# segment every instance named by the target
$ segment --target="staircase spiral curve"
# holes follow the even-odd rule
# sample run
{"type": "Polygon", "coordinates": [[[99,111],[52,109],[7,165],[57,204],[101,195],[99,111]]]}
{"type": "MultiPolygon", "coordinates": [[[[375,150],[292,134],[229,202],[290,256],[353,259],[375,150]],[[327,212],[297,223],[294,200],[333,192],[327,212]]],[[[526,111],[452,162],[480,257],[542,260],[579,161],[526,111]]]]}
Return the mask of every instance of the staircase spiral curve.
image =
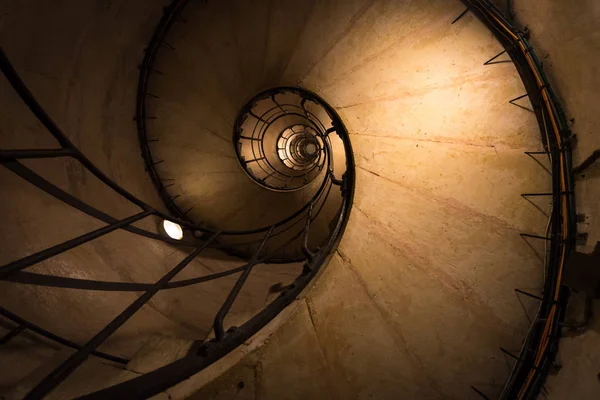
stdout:
{"type": "MultiPolygon", "coordinates": [[[[193,301],[204,327],[184,355],[133,378],[83,393],[83,398],[147,398],[160,393],[206,369],[250,339],[301,296],[332,259],[350,263],[338,248],[349,223],[351,211],[362,182],[377,197],[379,192],[366,182],[372,177],[385,178],[367,168],[377,164],[377,156],[360,151],[356,161],[352,140],[369,140],[366,132],[373,126],[385,131],[382,121],[398,110],[369,110],[369,99],[357,93],[352,103],[341,107],[339,98],[365,83],[349,78],[361,68],[356,66],[331,79],[344,62],[332,60],[330,69],[317,70],[317,62],[301,52],[301,38],[318,38],[320,29],[310,30],[310,12],[297,1],[264,10],[252,5],[176,0],[167,5],[146,49],[140,66],[134,119],[144,165],[160,202],[144,201],[100,169],[51,118],[4,54],[0,53],[0,66],[6,80],[59,146],[41,148],[0,150],[0,162],[4,168],[65,205],[102,223],[101,227],[1,265],[0,278],[8,283],[74,290],[135,293],[133,300],[85,343],[74,342],[1,307],[0,313],[15,324],[6,341],[26,330],[75,350],[31,386],[25,398],[34,399],[50,395],[92,356],[123,365],[132,360],[98,349],[159,295],[185,289],[193,301]],[[177,249],[180,261],[171,263],[153,282],[123,281],[26,271],[71,250],[119,231],[177,249]],[[119,218],[53,182],[27,160],[70,159],[119,197],[114,203],[138,207],[136,212],[119,218]],[[277,32],[258,55],[251,44],[253,37],[230,37],[242,25],[251,33],[270,28],[277,32]],[[163,222],[175,223],[182,230],[179,239],[167,236],[163,222]],[[206,287],[208,295],[191,294],[195,287],[206,287]],[[345,112],[347,108],[366,106],[364,113],[345,112]],[[266,26],[259,19],[266,12],[273,23],[266,26]],[[349,130],[348,126],[364,128],[363,137],[349,130]],[[302,65],[304,71],[295,71],[293,66],[302,65]],[[304,79],[313,72],[315,81],[304,79]]],[[[517,354],[499,395],[500,399],[533,398],[539,393],[556,354],[560,327],[569,294],[561,282],[565,262],[574,247],[576,230],[571,165],[571,135],[561,106],[528,39],[527,32],[516,29],[509,19],[488,0],[463,0],[466,11],[449,21],[443,7],[431,9],[440,14],[439,26],[457,25],[467,12],[478,18],[505,50],[483,64],[489,65],[506,52],[526,92],[509,103],[528,97],[540,133],[536,148],[526,155],[544,157],[551,167],[550,193],[522,193],[523,198],[545,195],[552,200],[546,232],[540,235],[522,232],[522,236],[546,241],[543,290],[539,306],[517,354]]],[[[538,218],[492,207],[482,211],[520,228],[529,225],[516,221],[521,214],[533,221],[538,218]]],[[[358,247],[380,245],[369,231],[361,238],[357,222],[349,234],[358,247]]],[[[349,31],[372,5],[366,1],[347,22],[349,31]]],[[[356,218],[366,218],[369,202],[361,192],[356,218]]],[[[379,101],[396,101],[381,84],[372,90],[383,93],[379,101]]],[[[394,209],[383,196],[375,201],[394,218],[394,209]]],[[[368,61],[386,56],[384,51],[364,58],[368,61]]],[[[375,252],[365,265],[381,263],[375,252]]],[[[390,174],[394,180],[399,173],[410,175],[410,168],[390,174]]],[[[450,280],[444,271],[435,277],[438,281],[450,280]]],[[[387,82],[398,83],[393,70],[387,82]]],[[[332,39],[324,57],[338,42],[332,39]]],[[[437,142],[420,137],[418,143],[437,142]]],[[[428,127],[427,115],[419,122],[428,127]]],[[[513,332],[496,336],[513,337],[513,332]]],[[[485,397],[478,387],[471,389],[485,397]]],[[[407,227],[406,237],[414,233],[407,227]]]]}

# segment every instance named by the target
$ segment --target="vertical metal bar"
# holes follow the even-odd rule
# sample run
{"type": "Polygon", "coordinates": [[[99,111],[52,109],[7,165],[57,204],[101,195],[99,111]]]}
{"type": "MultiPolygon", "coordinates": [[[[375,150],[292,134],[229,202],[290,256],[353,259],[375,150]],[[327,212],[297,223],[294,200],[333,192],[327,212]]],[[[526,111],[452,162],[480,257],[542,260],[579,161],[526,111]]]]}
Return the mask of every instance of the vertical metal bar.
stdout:
{"type": "Polygon", "coordinates": [[[523,98],[528,96],[528,93],[525,94],[520,96],[519,96],[509,101],[509,103],[514,104],[515,101],[523,98]]]}
{"type": "MultiPolygon", "coordinates": [[[[3,166],[41,190],[74,208],[84,213],[108,224],[118,222],[117,219],[83,202],[77,198],[54,185],[17,161],[9,161],[2,163],[3,166]]],[[[123,229],[136,234],[157,240],[159,240],[176,245],[184,245],[196,248],[196,244],[185,240],[177,240],[138,228],[134,226],[126,226],[121,229],[123,229]]],[[[157,214],[158,215],[164,218],[164,216],[157,214]]]]}
{"type": "Polygon", "coordinates": [[[133,203],[145,210],[152,209],[151,207],[121,187],[113,181],[93,164],[68,138],[45,111],[37,101],[21,79],[12,65],[1,47],[0,48],[0,69],[19,96],[44,127],[50,132],[63,148],[70,148],[73,152],[73,156],[77,158],[91,173],[115,191],[133,203]]]}
{"type": "Polygon", "coordinates": [[[175,50],[175,48],[171,45],[163,40],[160,44],[167,48],[171,50],[175,50]]]}
{"type": "Polygon", "coordinates": [[[302,249],[302,251],[305,256],[310,263],[314,257],[314,253],[312,253],[308,247],[308,242],[310,225],[313,211],[314,203],[315,202],[311,202],[308,212],[308,213],[304,230],[302,249]]]}
{"type": "Polygon", "coordinates": [[[50,158],[65,157],[74,155],[73,149],[68,148],[62,148],[58,149],[20,149],[0,150],[0,162],[7,160],[25,159],[36,158],[50,158]]]}
{"type": "Polygon", "coordinates": [[[172,197],[170,197],[169,203],[173,203],[177,198],[181,197],[181,195],[176,195],[172,197]]]}
{"type": "Polygon", "coordinates": [[[330,176],[332,183],[338,186],[342,186],[343,184],[343,179],[340,179],[342,180],[336,178],[332,170],[330,169],[328,169],[328,173],[330,176]]]}
{"type": "MultiPolygon", "coordinates": [[[[505,354],[519,362],[522,362],[522,359],[515,355],[510,352],[502,347],[499,347],[500,350],[505,354]]],[[[532,369],[537,371],[539,369],[534,365],[531,366],[532,369]]]]}
{"type": "Polygon", "coordinates": [[[512,358],[518,361],[521,361],[520,358],[510,352],[502,347],[499,347],[500,351],[512,358]]]}
{"type": "Polygon", "coordinates": [[[18,325],[18,326],[14,328],[0,339],[0,345],[3,345],[9,342],[12,338],[16,336],[25,330],[27,328],[23,325],[18,325]]]}
{"type": "Polygon", "coordinates": [[[275,93],[274,92],[271,96],[271,100],[272,100],[274,104],[276,104],[279,109],[285,114],[287,114],[287,111],[276,101],[275,97],[275,93]]]}
{"type": "Polygon", "coordinates": [[[466,9],[457,17],[450,23],[453,24],[459,21],[469,10],[468,8],[466,9]]]}
{"type": "Polygon", "coordinates": [[[73,146],[71,142],[39,104],[28,89],[15,70],[8,59],[2,48],[0,48],[0,69],[6,77],[10,84],[36,117],[48,131],[52,134],[62,147],[68,148],[72,148],[73,146]]]}
{"type": "Polygon", "coordinates": [[[90,354],[121,326],[159,291],[162,289],[180,272],[201,252],[216,239],[219,233],[214,233],[211,238],[200,247],[196,249],[191,253],[174,268],[155,283],[152,289],[147,291],[137,299],[89,341],[78,351],[72,355],[53,371],[28,393],[25,399],[40,399],[50,392],[63,381],[82,363],[87,359],[90,354]]]}
{"type": "MultiPolygon", "coordinates": [[[[555,194],[550,192],[548,193],[525,193],[521,194],[522,197],[526,197],[543,196],[552,196],[555,194]]],[[[558,194],[569,194],[572,192],[561,192],[558,194]]]]}
{"type": "Polygon", "coordinates": [[[521,233],[520,236],[523,237],[527,237],[539,239],[546,240],[550,241],[551,239],[552,238],[542,236],[529,234],[521,233]]]}
{"type": "Polygon", "coordinates": [[[512,9],[512,0],[506,0],[505,9],[506,18],[510,21],[508,22],[512,22],[513,18],[512,9]]]}
{"type": "Polygon", "coordinates": [[[183,214],[185,216],[197,206],[195,205],[193,205],[193,206],[186,210],[183,214]]]}
{"type": "MultiPolygon", "coordinates": [[[[534,157],[534,155],[539,154],[544,154],[549,155],[553,153],[551,152],[525,152],[525,154],[535,161],[541,168],[545,170],[548,174],[552,175],[552,172],[536,157],[534,157]]],[[[548,157],[549,159],[551,158],[549,157],[548,157]]]]}
{"type": "Polygon", "coordinates": [[[543,301],[543,298],[532,294],[528,292],[518,289],[514,288],[515,292],[519,293],[532,298],[536,299],[540,301],[543,301]]]}
{"type": "Polygon", "coordinates": [[[268,122],[261,117],[255,114],[254,114],[252,110],[249,110],[248,112],[250,115],[264,123],[266,123],[268,122]]]}
{"type": "Polygon", "coordinates": [[[275,171],[274,171],[270,173],[266,176],[261,179],[261,183],[262,182],[264,183],[265,181],[276,173],[275,171]]]}
{"type": "Polygon", "coordinates": [[[484,394],[476,388],[473,386],[471,386],[469,387],[484,399],[487,400],[489,400],[489,398],[484,394]]]}
{"type": "Polygon", "coordinates": [[[225,332],[224,333],[223,323],[224,319],[248,277],[253,268],[258,262],[258,258],[273,231],[274,226],[271,226],[258,248],[242,273],[223,304],[216,315],[213,326],[217,341],[223,339],[225,332]]]}
{"type": "Polygon", "coordinates": [[[500,56],[505,53],[506,53],[506,50],[503,50],[503,51],[499,53],[484,63],[482,64],[484,65],[488,65],[498,63],[504,62],[502,61],[496,62],[494,63],[493,61],[500,56]]]}
{"type": "Polygon", "coordinates": [[[144,211],[135,215],[91,232],[85,234],[22,258],[0,267],[0,280],[14,272],[25,268],[59,254],[85,243],[137,221],[153,213],[152,211],[144,211]]]}
{"type": "Polygon", "coordinates": [[[308,112],[305,106],[305,104],[307,100],[308,99],[304,98],[301,101],[301,107],[306,118],[309,119],[308,112]]]}
{"type": "MultiPolygon", "coordinates": [[[[67,347],[75,349],[79,349],[82,347],[75,343],[63,338],[36,325],[1,307],[0,308],[0,315],[1,315],[37,334],[67,347]]],[[[102,352],[94,351],[91,354],[101,358],[108,359],[107,360],[123,364],[127,364],[129,360],[123,358],[110,355],[102,352]]]]}
{"type": "Polygon", "coordinates": [[[264,160],[265,158],[266,157],[262,157],[258,158],[250,160],[244,160],[244,163],[247,164],[253,162],[257,162],[261,160],[264,160]]]}
{"type": "Polygon", "coordinates": [[[593,164],[600,159],[600,149],[597,149],[577,167],[572,168],[572,174],[576,174],[581,173],[583,172],[593,164]]]}

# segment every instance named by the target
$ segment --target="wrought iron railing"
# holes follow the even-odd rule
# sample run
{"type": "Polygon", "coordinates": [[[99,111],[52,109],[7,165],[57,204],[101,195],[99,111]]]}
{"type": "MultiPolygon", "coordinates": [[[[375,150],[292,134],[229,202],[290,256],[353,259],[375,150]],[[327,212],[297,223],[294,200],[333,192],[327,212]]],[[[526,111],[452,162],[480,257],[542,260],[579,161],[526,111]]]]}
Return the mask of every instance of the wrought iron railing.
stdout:
{"type": "Polygon", "coordinates": [[[240,113],[235,122],[233,139],[238,160],[244,170],[256,183],[271,190],[290,191],[302,189],[308,185],[323,172],[333,174],[333,158],[327,156],[333,153],[328,135],[336,130],[337,120],[331,123],[332,127],[328,129],[317,115],[324,114],[322,100],[315,95],[303,89],[290,87],[280,87],[265,91],[251,99],[240,113]]]}
{"type": "MultiPolygon", "coordinates": [[[[59,384],[91,354],[124,363],[124,359],[98,352],[96,348],[157,292],[200,283],[239,273],[239,277],[216,316],[214,322],[215,339],[201,344],[197,352],[137,378],[86,396],[86,398],[144,398],[155,394],[189,377],[225,355],[260,329],[297,297],[315,275],[337,244],[346,226],[354,192],[354,163],[347,132],[341,123],[324,124],[314,137],[321,136],[317,149],[327,152],[326,136],[334,131],[343,142],[346,167],[343,177],[337,179],[323,157],[323,168],[320,161],[309,166],[324,170],[323,181],[313,198],[295,213],[275,224],[247,231],[214,231],[191,223],[169,194],[150,151],[146,131],[145,99],[148,95],[147,86],[159,48],[168,47],[164,39],[172,23],[178,20],[187,0],[175,0],[166,10],[148,48],[142,65],[138,90],[137,124],[144,156],[149,172],[171,215],[160,212],[126,191],[92,164],[55,124],[26,88],[4,54],[0,51],[0,67],[6,78],[42,124],[58,141],[60,148],[28,150],[0,150],[0,164],[40,189],[74,208],[105,223],[104,227],[0,267],[0,279],[27,284],[89,290],[145,292],[87,343],[79,345],[39,327],[2,308],[0,313],[17,324],[1,341],[6,342],[26,329],[78,350],[32,390],[28,398],[41,398],[59,384]],[[179,246],[192,247],[193,251],[158,282],[151,283],[107,282],[45,275],[24,271],[28,267],[118,229],[179,246]],[[91,206],[46,180],[18,161],[22,159],[71,157],[77,160],[108,187],[141,208],[141,213],[119,220],[91,206]],[[253,268],[259,263],[299,261],[305,261],[303,272],[281,295],[240,327],[225,329],[223,321],[253,268]],[[171,280],[206,247],[215,247],[231,253],[247,255],[248,262],[231,270],[179,281],[171,280]],[[311,226],[334,186],[342,190],[342,203],[334,218],[334,228],[320,247],[311,249],[308,244],[311,226]],[[154,215],[177,222],[187,230],[201,233],[176,241],[160,234],[135,227],[131,223],[154,215]],[[298,243],[301,255],[292,258],[281,250],[291,243],[298,243]],[[283,243],[266,250],[272,239],[289,235],[283,243]],[[223,237],[246,238],[236,242],[218,241],[223,237]]],[[[489,0],[462,0],[468,9],[452,22],[457,23],[466,12],[473,12],[491,31],[506,49],[483,64],[490,65],[503,53],[508,54],[521,76],[539,124],[544,151],[529,151],[528,156],[547,156],[552,166],[552,192],[531,194],[551,197],[553,206],[547,231],[543,234],[525,234],[521,236],[542,239],[549,244],[543,289],[537,314],[518,354],[503,351],[517,359],[499,398],[506,399],[536,398],[556,355],[568,292],[561,284],[564,265],[573,248],[576,234],[574,188],[571,170],[571,135],[560,105],[527,38],[527,32],[518,31],[489,0]]],[[[267,180],[272,171],[265,167],[260,174],[247,171],[257,182],[275,189],[288,189],[267,180]]],[[[339,121],[335,111],[323,102],[325,113],[334,121],[339,121]]],[[[243,140],[241,132],[235,141],[261,139],[260,134],[243,140]]],[[[319,99],[307,92],[306,98],[319,99]]],[[[484,397],[483,391],[472,388],[484,397]]]]}
{"type": "MultiPolygon", "coordinates": [[[[562,283],[562,276],[565,263],[575,246],[576,230],[576,218],[571,151],[572,136],[560,104],[528,39],[529,33],[518,30],[509,22],[512,18],[509,5],[506,18],[490,0],[461,0],[468,7],[453,23],[457,22],[469,10],[486,25],[505,49],[483,64],[492,66],[502,54],[507,53],[514,64],[525,86],[526,94],[509,101],[513,105],[520,98],[529,97],[540,128],[543,151],[529,151],[524,154],[531,157],[546,156],[551,163],[552,193],[524,193],[522,197],[545,196],[552,198],[552,210],[546,232],[542,234],[520,234],[525,238],[541,239],[549,244],[546,256],[543,287],[541,295],[534,295],[515,288],[516,293],[523,293],[539,300],[539,308],[518,354],[514,354],[501,347],[503,353],[516,360],[500,396],[501,399],[533,399],[537,397],[556,356],[569,290],[562,283]]],[[[471,388],[484,398],[488,398],[480,389],[471,388]]]]}
{"type": "MultiPolygon", "coordinates": [[[[213,329],[216,337],[199,344],[197,351],[164,367],[137,378],[86,396],[92,398],[146,398],[162,391],[198,372],[220,358],[252,336],[298,296],[320,269],[340,240],[348,219],[354,191],[354,165],[348,134],[334,110],[323,101],[323,110],[335,126],[323,125],[319,135],[335,132],[343,144],[345,167],[342,177],[335,177],[331,164],[314,196],[298,210],[283,220],[265,227],[241,231],[211,230],[182,218],[166,214],[139,199],[116,183],[100,170],[75,146],[46,113],[22,81],[0,48],[0,68],[10,84],[41,123],[59,143],[60,147],[48,149],[0,149],[0,164],[33,185],[73,208],[104,222],[106,226],[0,266],[0,279],[24,284],[99,291],[142,292],[140,296],[85,344],[80,345],[52,333],[2,308],[0,314],[17,324],[2,340],[4,344],[23,331],[30,331],[77,350],[30,391],[26,399],[36,399],[44,397],[60,384],[91,355],[126,364],[126,359],[106,354],[95,350],[158,292],[207,282],[235,274],[240,274],[214,318],[213,329]],[[119,229],[181,247],[193,248],[188,255],[158,281],[149,283],[110,282],[57,276],[28,272],[27,268],[119,229]],[[142,210],[138,213],[119,220],[84,202],[45,179],[19,161],[26,159],[61,158],[72,157],[107,186],[142,210]],[[261,263],[304,262],[302,273],[271,302],[254,316],[239,327],[225,327],[224,320],[254,267],[261,263]],[[183,280],[173,280],[188,264],[209,247],[236,254],[249,254],[247,263],[225,271],[183,280]],[[175,240],[163,234],[136,227],[133,223],[152,216],[175,222],[188,232],[182,240],[175,240]],[[332,228],[327,235],[317,232],[323,239],[316,245],[310,245],[311,225],[320,216],[328,219],[332,228]],[[321,214],[334,186],[340,190],[340,204],[336,211],[327,215],[321,214]],[[289,247],[297,248],[296,252],[290,252],[289,247]]],[[[163,32],[166,23],[177,17],[177,12],[185,1],[176,1],[168,8],[156,32],[163,32]]],[[[173,213],[180,214],[176,208],[169,208],[173,213]]],[[[316,96],[306,92],[309,97],[319,100],[316,96]]]]}

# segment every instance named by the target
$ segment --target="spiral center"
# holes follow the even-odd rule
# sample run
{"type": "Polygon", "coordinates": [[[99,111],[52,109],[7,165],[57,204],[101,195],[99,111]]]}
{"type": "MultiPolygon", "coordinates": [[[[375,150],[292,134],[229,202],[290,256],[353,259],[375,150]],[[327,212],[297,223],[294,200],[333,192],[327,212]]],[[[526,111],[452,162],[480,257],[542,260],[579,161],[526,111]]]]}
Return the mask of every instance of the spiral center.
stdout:
{"type": "Polygon", "coordinates": [[[285,87],[269,90],[258,95],[245,106],[238,117],[234,130],[234,141],[238,158],[243,169],[256,183],[273,190],[284,191],[301,189],[317,178],[332,161],[329,152],[329,141],[326,132],[331,131],[334,118],[328,115],[326,103],[309,92],[298,88],[285,87]]]}

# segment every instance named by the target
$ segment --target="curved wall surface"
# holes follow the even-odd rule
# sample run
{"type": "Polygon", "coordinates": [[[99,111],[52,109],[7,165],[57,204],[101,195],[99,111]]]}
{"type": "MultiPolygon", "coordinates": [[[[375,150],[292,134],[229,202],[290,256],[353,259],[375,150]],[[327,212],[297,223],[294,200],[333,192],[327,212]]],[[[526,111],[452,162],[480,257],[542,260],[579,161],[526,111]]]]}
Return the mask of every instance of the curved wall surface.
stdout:
{"type": "MultiPolygon", "coordinates": [[[[254,227],[276,213],[284,215],[307,196],[269,192],[250,181],[238,165],[231,140],[235,118],[243,104],[262,90],[277,86],[297,86],[316,92],[337,111],[349,132],[356,165],[356,186],[352,213],[342,241],[316,283],[264,332],[206,371],[166,391],[171,398],[223,399],[386,398],[452,399],[478,398],[471,385],[492,398],[498,396],[514,362],[497,349],[501,347],[517,354],[538,306],[534,299],[515,295],[514,288],[535,292],[542,287],[544,243],[522,239],[520,233],[543,234],[551,207],[547,198],[524,199],[520,194],[551,191],[548,172],[523,152],[543,150],[538,123],[527,97],[508,103],[526,92],[518,72],[505,53],[488,65],[484,63],[504,49],[485,26],[469,12],[455,21],[465,8],[460,1],[335,0],[296,2],[274,0],[201,2],[191,0],[182,13],[183,21],[174,25],[158,55],[150,91],[159,97],[149,108],[157,118],[148,123],[148,132],[161,140],[153,151],[165,161],[159,166],[164,176],[182,176],[176,188],[183,210],[198,203],[190,218],[216,225],[254,227]]],[[[8,2],[0,23],[0,43],[36,97],[86,155],[117,182],[157,208],[164,208],[144,168],[133,119],[139,63],[166,1],[89,2],[64,1],[53,6],[21,1],[8,2]]],[[[600,145],[594,88],[599,87],[600,9],[591,0],[568,6],[549,1],[515,4],[516,22],[531,29],[531,40],[556,88],[579,139],[574,155],[576,165],[600,145]]],[[[212,317],[233,280],[158,295],[101,348],[132,359],[125,372],[133,377],[179,357],[185,343],[210,337],[212,317]],[[143,348],[157,333],[167,338],[150,345],[150,354],[143,348]]],[[[84,342],[132,300],[134,295],[45,288],[1,282],[0,305],[75,341],[84,342]]],[[[1,264],[99,226],[42,196],[4,170],[0,172],[3,246],[1,264]]],[[[119,233],[33,268],[37,272],[106,280],[155,281],[183,252],[171,246],[119,233]]],[[[558,359],[564,368],[546,384],[552,398],[597,398],[598,331],[593,322],[582,336],[563,339],[558,359]]],[[[101,209],[121,217],[133,212],[73,163],[44,160],[26,165],[101,209]]],[[[1,148],[40,148],[50,145],[38,124],[3,80],[0,103],[6,112],[0,123],[1,148]]],[[[600,239],[598,166],[576,182],[578,210],[588,217],[578,228],[589,233],[585,253],[600,239]]],[[[261,308],[274,295],[273,282],[287,283],[302,266],[294,264],[286,269],[260,269],[236,312],[240,318],[261,308]]],[[[23,342],[27,352],[12,351],[0,364],[4,372],[17,362],[22,365],[1,379],[7,393],[55,356],[45,345],[23,342]]],[[[235,258],[214,252],[190,265],[189,276],[221,270],[237,262],[235,258]]],[[[54,395],[79,395],[100,388],[80,386],[54,395]]],[[[126,378],[108,373],[105,381],[114,384],[126,378]]]]}

